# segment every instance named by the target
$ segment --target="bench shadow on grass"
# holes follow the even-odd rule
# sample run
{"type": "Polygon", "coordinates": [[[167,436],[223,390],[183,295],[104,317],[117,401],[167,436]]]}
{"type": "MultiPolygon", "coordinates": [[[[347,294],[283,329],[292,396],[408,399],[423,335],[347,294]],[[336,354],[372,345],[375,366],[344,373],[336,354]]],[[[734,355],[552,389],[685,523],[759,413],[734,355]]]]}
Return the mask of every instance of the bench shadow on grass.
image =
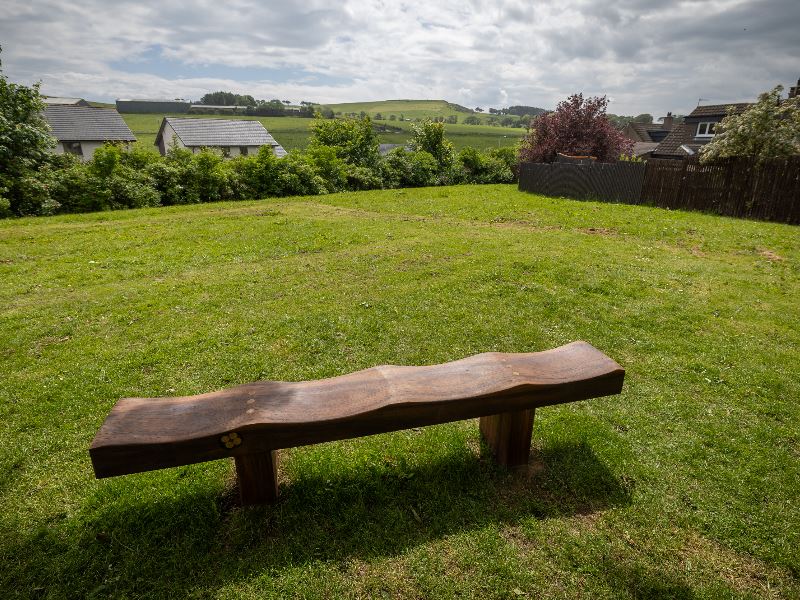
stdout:
{"type": "MultiPolygon", "coordinates": [[[[510,472],[494,465],[483,450],[480,458],[466,448],[410,468],[353,469],[338,478],[301,477],[282,486],[280,502],[274,506],[243,509],[236,507],[235,490],[229,486],[224,495],[196,491],[167,500],[127,499],[116,502],[107,496],[88,502],[95,507],[78,518],[81,525],[42,531],[35,539],[25,541],[20,551],[60,556],[58,581],[80,582],[84,594],[102,594],[112,586],[115,593],[182,592],[203,587],[216,587],[254,573],[280,574],[282,569],[320,561],[344,562],[348,560],[393,556],[409,548],[452,534],[492,526],[514,525],[525,519],[544,519],[589,513],[630,504],[630,487],[619,481],[584,443],[543,448],[532,456],[535,474],[510,472]]],[[[53,591],[47,581],[53,574],[42,573],[44,590],[53,591]]]]}

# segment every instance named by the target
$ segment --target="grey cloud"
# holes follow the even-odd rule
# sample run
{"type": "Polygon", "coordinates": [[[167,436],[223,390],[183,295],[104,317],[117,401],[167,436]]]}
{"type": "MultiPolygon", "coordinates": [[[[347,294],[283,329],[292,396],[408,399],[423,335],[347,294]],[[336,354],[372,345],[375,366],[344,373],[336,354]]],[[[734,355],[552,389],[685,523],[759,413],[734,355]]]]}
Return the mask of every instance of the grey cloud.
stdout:
{"type": "Polygon", "coordinates": [[[788,84],[800,77],[800,36],[796,33],[800,15],[799,0],[727,0],[669,3],[658,0],[442,1],[407,0],[401,4],[386,1],[352,0],[337,4],[315,0],[300,3],[248,0],[202,0],[189,5],[175,0],[116,2],[97,0],[67,3],[50,0],[7,0],[0,5],[0,35],[5,73],[24,81],[43,80],[45,88],[57,93],[99,96],[147,94],[196,97],[207,88],[225,86],[257,94],[324,101],[361,100],[395,97],[442,97],[452,101],[489,106],[506,98],[509,104],[530,104],[550,107],[575,90],[612,96],[611,111],[621,113],[687,111],[700,96],[723,102],[749,99],[778,83],[788,84]],[[236,67],[245,79],[204,78],[178,79],[115,70],[114,63],[148,55],[157,47],[165,58],[190,65],[236,67]],[[265,82],[245,75],[249,67],[323,73],[348,85],[317,84],[312,76],[265,82]]]}

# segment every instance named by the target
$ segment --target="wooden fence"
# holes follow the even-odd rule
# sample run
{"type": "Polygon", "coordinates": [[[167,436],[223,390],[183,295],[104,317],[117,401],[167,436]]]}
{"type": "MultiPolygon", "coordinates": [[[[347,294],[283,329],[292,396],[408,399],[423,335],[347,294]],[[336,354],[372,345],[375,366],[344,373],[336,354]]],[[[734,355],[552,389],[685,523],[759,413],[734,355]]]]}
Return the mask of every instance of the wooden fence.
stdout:
{"type": "Polygon", "coordinates": [[[645,172],[645,164],[625,162],[609,163],[599,163],[593,162],[579,163],[555,162],[553,163],[524,163],[520,165],[519,180],[519,189],[540,194],[554,196],[563,196],[578,199],[589,199],[630,203],[639,203],[645,172]]]}
{"type": "Polygon", "coordinates": [[[674,209],[697,210],[730,216],[800,224],[800,156],[787,159],[773,159],[760,163],[748,158],[734,158],[722,160],[712,165],[701,165],[696,157],[684,160],[651,159],[644,163],[621,163],[588,165],[527,163],[520,166],[519,189],[549,195],[648,205],[674,209]]]}

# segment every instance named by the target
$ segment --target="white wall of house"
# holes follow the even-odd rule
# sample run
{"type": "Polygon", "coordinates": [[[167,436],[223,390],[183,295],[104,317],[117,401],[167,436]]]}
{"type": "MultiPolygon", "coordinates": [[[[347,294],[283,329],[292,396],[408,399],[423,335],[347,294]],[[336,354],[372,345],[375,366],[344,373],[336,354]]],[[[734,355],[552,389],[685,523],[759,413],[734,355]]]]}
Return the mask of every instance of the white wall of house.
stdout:
{"type": "MultiPolygon", "coordinates": [[[[83,161],[91,160],[95,151],[104,145],[105,141],[80,141],[82,154],[78,157],[83,161]]],[[[58,142],[52,150],[55,154],[65,154],[64,142],[58,142]]]]}
{"type": "Polygon", "coordinates": [[[185,148],[185,146],[176,135],[173,128],[167,123],[165,122],[159,149],[162,155],[166,154],[166,152],[174,146],[180,148],[185,148]]]}

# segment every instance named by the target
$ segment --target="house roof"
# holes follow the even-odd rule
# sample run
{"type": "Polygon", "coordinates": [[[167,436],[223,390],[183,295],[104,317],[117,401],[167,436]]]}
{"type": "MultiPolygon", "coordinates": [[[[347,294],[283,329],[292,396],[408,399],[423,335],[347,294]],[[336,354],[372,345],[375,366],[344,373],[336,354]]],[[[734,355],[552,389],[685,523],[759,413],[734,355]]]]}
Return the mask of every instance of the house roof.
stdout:
{"type": "Polygon", "coordinates": [[[727,116],[729,107],[734,107],[734,114],[738,114],[743,112],[753,105],[751,103],[733,103],[729,104],[711,105],[697,106],[687,117],[727,116]]]}
{"type": "Polygon", "coordinates": [[[629,125],[636,133],[642,142],[654,142],[650,135],[651,131],[663,131],[663,124],[653,123],[643,123],[633,122],[629,125]]]}
{"type": "Polygon", "coordinates": [[[42,101],[47,105],[67,105],[86,106],[90,106],[88,102],[81,98],[62,97],[48,96],[42,96],[42,101]]]}
{"type": "Polygon", "coordinates": [[[52,135],[59,141],[135,141],[136,137],[116,110],[111,108],[104,108],[86,107],[78,105],[64,105],[52,104],[46,106],[43,112],[44,117],[50,126],[52,135]]]}
{"type": "Polygon", "coordinates": [[[695,138],[696,124],[692,123],[683,123],[675,125],[667,137],[652,151],[653,155],[667,155],[683,157],[688,154],[680,147],[684,146],[697,153],[704,143],[696,143],[695,138]]]}
{"type": "Polygon", "coordinates": [[[652,152],[660,144],[653,142],[634,142],[633,148],[633,152],[635,156],[641,156],[648,153],[652,152]]]}
{"type": "Polygon", "coordinates": [[[156,139],[156,145],[162,137],[165,124],[169,124],[182,143],[188,147],[262,146],[268,145],[273,147],[277,156],[281,157],[286,155],[286,151],[280,145],[264,127],[262,123],[256,120],[210,119],[164,117],[156,139]]]}

